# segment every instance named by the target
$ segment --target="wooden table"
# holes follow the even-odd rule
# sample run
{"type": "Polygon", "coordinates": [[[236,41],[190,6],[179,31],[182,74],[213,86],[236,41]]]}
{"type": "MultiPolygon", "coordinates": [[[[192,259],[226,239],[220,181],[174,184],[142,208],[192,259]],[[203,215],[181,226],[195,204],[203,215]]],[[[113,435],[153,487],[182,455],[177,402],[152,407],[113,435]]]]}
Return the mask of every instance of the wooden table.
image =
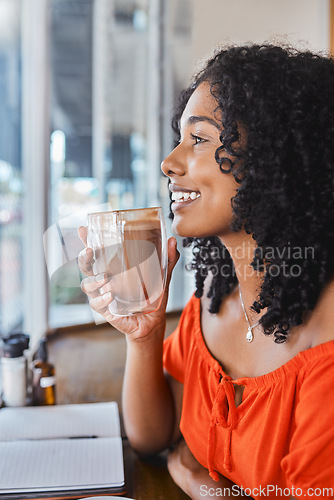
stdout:
{"type": "Polygon", "coordinates": [[[166,466],[167,454],[163,453],[158,456],[143,460],[136,455],[127,441],[124,441],[124,456],[127,491],[128,496],[137,500],[181,500],[189,498],[174,482],[169,474],[166,466]]]}
{"type": "MultiPolygon", "coordinates": [[[[57,333],[49,338],[49,348],[50,360],[55,364],[57,380],[57,404],[117,401],[122,416],[121,405],[121,390],[125,363],[126,347],[124,336],[107,326],[98,327],[92,328],[77,328],[57,333]]],[[[126,438],[123,440],[124,450],[125,474],[127,490],[127,496],[139,500],[183,500],[189,498],[173,481],[166,468],[167,452],[147,459],[141,459],[135,454],[126,438]]],[[[173,330],[178,320],[177,315],[168,319],[168,331],[173,330]]]]}

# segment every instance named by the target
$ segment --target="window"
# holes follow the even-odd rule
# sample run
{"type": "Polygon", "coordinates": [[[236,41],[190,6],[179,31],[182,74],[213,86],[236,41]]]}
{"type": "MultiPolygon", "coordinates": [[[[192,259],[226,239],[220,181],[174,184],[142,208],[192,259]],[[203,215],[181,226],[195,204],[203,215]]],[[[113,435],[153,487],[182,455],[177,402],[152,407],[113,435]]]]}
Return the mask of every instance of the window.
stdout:
{"type": "MultiPolygon", "coordinates": [[[[114,209],[163,205],[168,233],[172,233],[168,217],[169,203],[166,179],[160,173],[160,162],[172,146],[170,122],[174,96],[187,82],[187,56],[191,42],[189,0],[166,2],[159,0],[55,0],[41,3],[37,0],[0,0],[0,115],[6,126],[0,128],[0,327],[2,336],[18,328],[33,335],[33,344],[49,328],[94,321],[86,299],[79,286],[80,278],[75,258],[81,247],[77,234],[77,226],[85,222],[85,214],[106,202],[114,209]],[[51,280],[47,274],[44,257],[45,249],[51,280]]],[[[177,273],[170,296],[169,309],[180,309],[189,294],[183,271],[177,273]]]]}
{"type": "MultiPolygon", "coordinates": [[[[49,225],[55,228],[49,233],[48,250],[53,272],[51,277],[49,319],[51,327],[92,321],[92,313],[86,306],[86,298],[79,288],[80,277],[74,259],[81,247],[77,234],[77,226],[85,223],[85,214],[106,202],[111,209],[134,208],[164,204],[166,221],[169,226],[167,180],[162,180],[159,166],[162,158],[162,129],[165,118],[161,113],[163,94],[161,88],[163,74],[162,57],[164,43],[162,26],[167,14],[163,9],[163,3],[155,0],[77,0],[69,2],[65,0],[52,0],[50,4],[50,57],[51,73],[50,200],[49,225]],[[61,267],[57,267],[57,252],[66,255],[61,267]],[[55,243],[60,237],[62,245],[55,243]]],[[[186,54],[189,19],[187,15],[183,21],[176,17],[184,48],[180,53],[186,54]]],[[[183,307],[182,272],[170,307],[183,307]]],[[[166,150],[171,148],[171,131],[168,123],[167,143],[166,150]]],[[[168,88],[172,101],[174,89],[168,88]]]]}

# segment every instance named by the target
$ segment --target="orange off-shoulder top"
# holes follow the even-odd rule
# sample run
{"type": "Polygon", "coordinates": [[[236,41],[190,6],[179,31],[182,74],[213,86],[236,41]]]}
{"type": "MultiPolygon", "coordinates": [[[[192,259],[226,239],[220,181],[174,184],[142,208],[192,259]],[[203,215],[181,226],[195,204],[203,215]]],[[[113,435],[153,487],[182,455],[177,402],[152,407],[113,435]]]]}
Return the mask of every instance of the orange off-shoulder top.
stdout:
{"type": "Polygon", "coordinates": [[[265,495],[275,497],[293,494],[298,499],[316,495],[322,498],[334,493],[334,340],[301,352],[281,367],[263,376],[232,380],[208,350],[203,337],[200,324],[200,300],[193,296],[184,309],[177,329],[165,340],[163,358],[165,370],[184,386],[184,393],[180,429],[189,448],[199,462],[206,468],[214,479],[218,478],[217,471],[256,497],[265,495]],[[234,399],[234,384],[244,386],[242,403],[236,408],[234,399]],[[323,495],[318,493],[328,487],[323,495]]]}

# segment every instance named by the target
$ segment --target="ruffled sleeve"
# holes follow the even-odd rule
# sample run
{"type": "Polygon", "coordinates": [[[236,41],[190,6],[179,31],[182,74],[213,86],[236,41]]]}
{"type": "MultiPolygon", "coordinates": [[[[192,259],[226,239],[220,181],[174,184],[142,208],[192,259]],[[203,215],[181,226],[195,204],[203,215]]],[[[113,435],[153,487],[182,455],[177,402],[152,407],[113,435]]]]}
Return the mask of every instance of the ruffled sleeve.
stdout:
{"type": "Polygon", "coordinates": [[[196,316],[197,312],[196,303],[197,299],[193,296],[184,308],[178,325],[175,331],[164,341],[163,364],[166,371],[179,382],[184,383],[185,370],[186,368],[190,345],[192,338],[193,325],[198,319],[196,316]]]}
{"type": "MultiPolygon", "coordinates": [[[[304,498],[309,494],[308,489],[323,488],[332,488],[334,493],[334,363],[334,355],[312,359],[304,368],[305,374],[301,377],[300,388],[296,393],[296,408],[294,420],[292,424],[292,435],[288,454],[283,458],[281,465],[286,475],[287,483],[290,488],[294,487],[294,498],[304,498]]],[[[318,355],[322,347],[315,349],[318,355]]]]}

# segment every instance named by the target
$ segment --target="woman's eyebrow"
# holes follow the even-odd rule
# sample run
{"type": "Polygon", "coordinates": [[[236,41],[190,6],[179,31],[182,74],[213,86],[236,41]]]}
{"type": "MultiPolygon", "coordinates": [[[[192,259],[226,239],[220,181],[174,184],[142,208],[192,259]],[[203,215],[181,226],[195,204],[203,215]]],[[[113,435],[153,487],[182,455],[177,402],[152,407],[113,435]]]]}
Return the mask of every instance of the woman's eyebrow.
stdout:
{"type": "Polygon", "coordinates": [[[220,131],[221,129],[221,127],[216,121],[209,117],[200,115],[200,116],[195,115],[191,115],[187,120],[187,125],[191,125],[196,123],[199,122],[207,122],[214,126],[220,131]]]}

